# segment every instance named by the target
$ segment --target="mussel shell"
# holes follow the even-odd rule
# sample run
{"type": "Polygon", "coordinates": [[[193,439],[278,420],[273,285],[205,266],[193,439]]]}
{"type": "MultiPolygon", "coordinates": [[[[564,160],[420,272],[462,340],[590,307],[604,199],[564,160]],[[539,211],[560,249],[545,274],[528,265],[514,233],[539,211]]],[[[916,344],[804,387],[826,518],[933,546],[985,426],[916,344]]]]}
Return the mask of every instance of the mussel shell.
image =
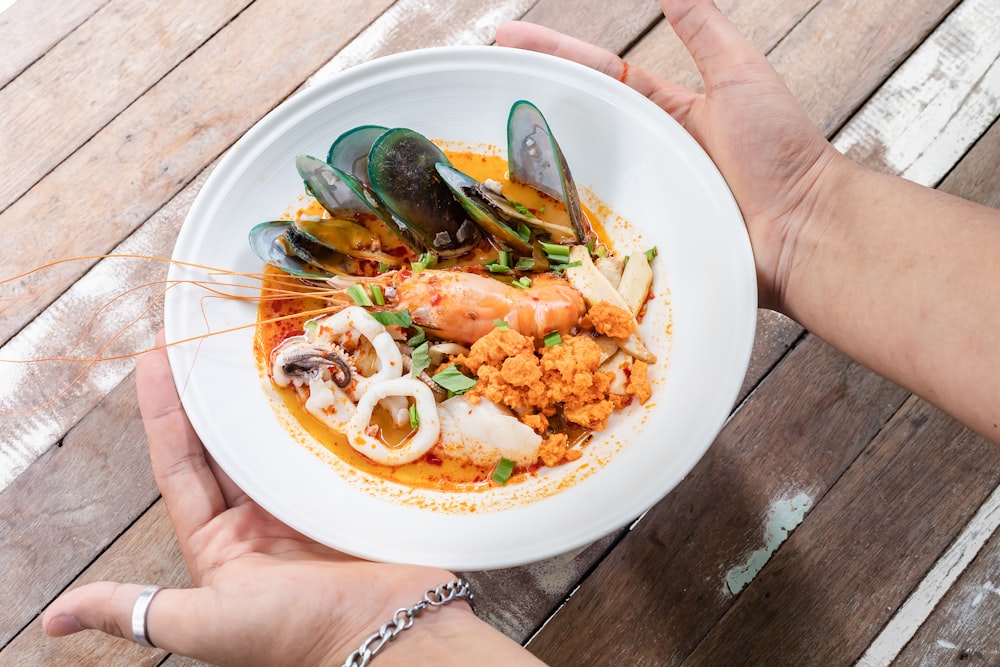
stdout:
{"type": "Polygon", "coordinates": [[[295,231],[317,244],[350,257],[375,261],[394,266],[401,264],[402,259],[381,251],[379,238],[365,227],[352,221],[339,218],[324,218],[316,220],[303,218],[295,221],[293,227],[295,231]]]}
{"type": "Polygon", "coordinates": [[[399,222],[379,199],[371,188],[353,176],[336,167],[311,156],[301,155],[296,157],[296,167],[310,192],[324,208],[335,218],[352,217],[359,213],[374,213],[384,224],[386,230],[414,252],[418,254],[424,251],[423,244],[403,225],[399,222]]]}
{"type": "Polygon", "coordinates": [[[513,103],[508,119],[508,166],[511,180],[533,187],[564,203],[577,241],[585,245],[595,239],[595,235],[582,211],[578,191],[562,152],[541,112],[530,102],[522,100],[513,103]]]}
{"type": "Polygon", "coordinates": [[[372,188],[389,210],[417,236],[430,252],[442,257],[458,256],[470,250],[480,238],[478,228],[468,217],[465,210],[439,176],[434,164],[449,162],[443,151],[421,134],[407,128],[396,128],[383,133],[372,146],[368,168],[372,188]]]}
{"type": "Polygon", "coordinates": [[[317,158],[307,155],[300,155],[295,158],[296,169],[310,192],[323,207],[334,216],[349,216],[359,212],[368,212],[370,207],[348,184],[341,173],[329,164],[317,158]]]}
{"type": "Polygon", "coordinates": [[[327,161],[331,166],[355,177],[365,185],[370,186],[368,171],[369,156],[373,143],[390,128],[374,125],[366,125],[357,127],[342,134],[334,141],[328,152],[327,161]]]}
{"type": "Polygon", "coordinates": [[[527,218],[518,212],[509,200],[489,190],[480,182],[446,163],[440,162],[435,165],[437,172],[469,215],[501,249],[514,251],[523,254],[531,254],[530,232],[524,237],[516,231],[527,218]],[[514,213],[506,220],[500,216],[508,211],[514,213]],[[493,203],[504,201],[504,208],[493,203]],[[489,192],[492,198],[487,198],[484,192],[489,192]],[[514,222],[513,227],[508,222],[514,222]]]}
{"type": "Polygon", "coordinates": [[[289,249],[296,257],[309,264],[329,273],[329,275],[354,275],[361,270],[358,260],[317,243],[291,226],[285,233],[285,241],[289,249]]]}
{"type": "Polygon", "coordinates": [[[312,279],[323,279],[331,275],[320,268],[316,263],[309,260],[304,260],[294,254],[287,240],[286,234],[292,227],[292,223],[288,221],[268,221],[259,224],[252,228],[248,234],[249,244],[254,253],[264,262],[297,277],[312,279]]]}

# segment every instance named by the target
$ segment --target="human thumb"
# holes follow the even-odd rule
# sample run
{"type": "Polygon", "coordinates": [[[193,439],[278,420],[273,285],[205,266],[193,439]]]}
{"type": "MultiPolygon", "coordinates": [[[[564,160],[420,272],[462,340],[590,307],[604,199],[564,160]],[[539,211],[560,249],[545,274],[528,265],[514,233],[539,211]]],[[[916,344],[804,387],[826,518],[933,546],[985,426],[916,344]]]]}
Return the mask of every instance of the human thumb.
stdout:
{"type": "MultiPolygon", "coordinates": [[[[42,619],[43,628],[48,635],[58,637],[89,629],[93,629],[128,640],[134,640],[133,627],[133,613],[145,585],[108,582],[98,582],[85,585],[68,592],[58,598],[47,608],[42,619]]],[[[187,599],[198,595],[197,589],[161,589],[150,599],[144,613],[139,613],[139,633],[144,627],[147,639],[156,647],[173,652],[183,643],[184,628],[176,626],[177,619],[188,615],[176,612],[188,606],[194,600],[187,599]],[[181,633],[180,640],[172,635],[181,633]]]]}

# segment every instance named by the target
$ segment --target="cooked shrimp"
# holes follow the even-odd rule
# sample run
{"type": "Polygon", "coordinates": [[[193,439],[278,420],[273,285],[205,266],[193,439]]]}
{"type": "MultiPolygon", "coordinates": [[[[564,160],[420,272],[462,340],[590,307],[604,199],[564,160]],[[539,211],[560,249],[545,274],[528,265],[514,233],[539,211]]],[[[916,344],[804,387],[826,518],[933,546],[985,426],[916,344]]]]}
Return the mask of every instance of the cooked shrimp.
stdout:
{"type": "Polygon", "coordinates": [[[393,309],[408,308],[415,323],[442,339],[469,345],[496,327],[494,320],[503,320],[511,329],[540,340],[549,332],[556,331],[565,334],[577,327],[586,310],[583,298],[567,281],[555,275],[545,274],[534,276],[529,288],[520,289],[490,277],[467,271],[425,270],[415,274],[405,271],[382,274],[394,291],[390,303],[393,309]]]}

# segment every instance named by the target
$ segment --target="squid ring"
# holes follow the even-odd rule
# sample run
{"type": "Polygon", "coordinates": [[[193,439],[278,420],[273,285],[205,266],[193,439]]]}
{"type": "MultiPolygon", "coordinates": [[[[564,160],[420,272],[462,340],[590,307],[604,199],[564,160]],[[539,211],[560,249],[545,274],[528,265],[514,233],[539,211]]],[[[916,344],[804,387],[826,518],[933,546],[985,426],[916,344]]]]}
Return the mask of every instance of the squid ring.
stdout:
{"type": "Polygon", "coordinates": [[[328,331],[338,335],[343,335],[353,330],[368,339],[374,348],[379,361],[379,370],[367,378],[356,372],[357,381],[351,393],[353,399],[357,401],[372,387],[382,382],[400,377],[402,373],[402,357],[394,340],[385,327],[368,312],[359,306],[350,306],[322,320],[316,330],[316,337],[321,338],[328,331]]]}
{"type": "Polygon", "coordinates": [[[401,377],[377,384],[363,394],[355,412],[346,425],[345,435],[352,448],[378,463],[393,466],[412,462],[424,455],[436,444],[440,436],[441,426],[436,403],[431,389],[421,381],[410,377],[401,377]],[[391,396],[408,396],[414,399],[419,422],[417,433],[396,447],[389,447],[380,439],[368,433],[374,407],[377,402],[391,396]]]}

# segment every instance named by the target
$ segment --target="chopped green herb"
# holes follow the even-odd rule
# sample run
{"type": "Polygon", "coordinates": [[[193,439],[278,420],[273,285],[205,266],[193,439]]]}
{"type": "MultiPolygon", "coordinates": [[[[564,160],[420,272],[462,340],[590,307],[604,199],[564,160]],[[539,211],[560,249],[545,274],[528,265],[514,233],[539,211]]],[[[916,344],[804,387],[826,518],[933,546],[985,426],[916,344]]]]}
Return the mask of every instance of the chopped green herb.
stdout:
{"type": "Polygon", "coordinates": [[[369,307],[374,305],[364,288],[364,286],[360,284],[356,284],[346,289],[347,293],[358,306],[369,307]]]}
{"type": "Polygon", "coordinates": [[[411,376],[417,377],[430,366],[429,349],[429,343],[425,341],[421,344],[413,349],[411,356],[411,376]]]}
{"type": "Polygon", "coordinates": [[[493,481],[501,485],[505,485],[513,473],[514,463],[512,460],[505,458],[501,458],[494,471],[492,477],[493,481]]]}
{"type": "Polygon", "coordinates": [[[535,268],[535,261],[533,258],[523,257],[519,258],[514,268],[521,270],[530,270],[535,268]]]}
{"type": "Polygon", "coordinates": [[[511,203],[515,209],[522,215],[529,218],[533,218],[536,216],[528,208],[519,202],[511,201],[511,203]]]}
{"type": "Polygon", "coordinates": [[[509,273],[513,270],[508,266],[497,263],[491,263],[484,266],[492,273],[509,273]]]}
{"type": "Polygon", "coordinates": [[[647,260],[651,262],[658,254],[658,250],[656,246],[653,246],[645,252],[647,260]]]}
{"type": "Polygon", "coordinates": [[[423,270],[435,266],[437,262],[437,257],[432,253],[426,252],[421,254],[417,261],[411,264],[411,268],[415,274],[423,270]]]}
{"type": "Polygon", "coordinates": [[[543,341],[546,347],[552,347],[561,344],[562,340],[560,335],[558,331],[553,331],[544,335],[543,341]]]}
{"type": "Polygon", "coordinates": [[[593,254],[598,257],[608,257],[609,252],[606,246],[602,245],[599,245],[595,247],[593,254]]]}
{"type": "Polygon", "coordinates": [[[372,284],[370,287],[372,298],[375,304],[380,306],[385,305],[385,301],[384,294],[381,288],[378,284],[372,284]]]}
{"type": "Polygon", "coordinates": [[[506,330],[510,327],[507,322],[501,319],[493,319],[493,323],[496,328],[502,330],[506,330]]]}
{"type": "Polygon", "coordinates": [[[568,268],[572,268],[574,267],[581,266],[582,262],[580,261],[574,261],[561,264],[556,264],[551,267],[552,271],[561,272],[568,268]]]}
{"type": "Polygon", "coordinates": [[[523,276],[511,282],[511,286],[516,288],[525,289],[529,288],[531,285],[531,280],[528,276],[523,276]]]}
{"type": "Polygon", "coordinates": [[[476,380],[469,377],[460,372],[456,366],[452,365],[434,375],[432,379],[439,385],[450,392],[457,394],[465,393],[476,385],[476,380]]]}
{"type": "Polygon", "coordinates": [[[417,410],[416,404],[409,405],[409,419],[411,427],[415,429],[419,427],[420,423],[419,416],[417,410]]]}
{"type": "Polygon", "coordinates": [[[383,273],[388,272],[390,268],[388,264],[380,262],[378,266],[378,273],[383,273]]]}
{"type": "Polygon", "coordinates": [[[539,242],[543,250],[550,258],[557,257],[564,257],[568,258],[570,249],[568,246],[543,242],[539,242]]]}
{"type": "Polygon", "coordinates": [[[518,227],[516,232],[519,237],[526,242],[530,240],[531,236],[531,229],[527,225],[522,222],[518,227]]]}
{"type": "Polygon", "coordinates": [[[407,344],[411,347],[418,347],[426,341],[426,332],[420,327],[414,324],[412,328],[417,330],[416,334],[407,340],[407,344]]]}
{"type": "Polygon", "coordinates": [[[304,325],[304,330],[309,332],[316,330],[319,324],[316,320],[308,320],[304,325]]]}
{"type": "Polygon", "coordinates": [[[411,315],[409,311],[405,309],[400,311],[379,311],[371,312],[371,315],[380,323],[385,326],[399,326],[403,328],[409,328],[413,323],[411,315]]]}

